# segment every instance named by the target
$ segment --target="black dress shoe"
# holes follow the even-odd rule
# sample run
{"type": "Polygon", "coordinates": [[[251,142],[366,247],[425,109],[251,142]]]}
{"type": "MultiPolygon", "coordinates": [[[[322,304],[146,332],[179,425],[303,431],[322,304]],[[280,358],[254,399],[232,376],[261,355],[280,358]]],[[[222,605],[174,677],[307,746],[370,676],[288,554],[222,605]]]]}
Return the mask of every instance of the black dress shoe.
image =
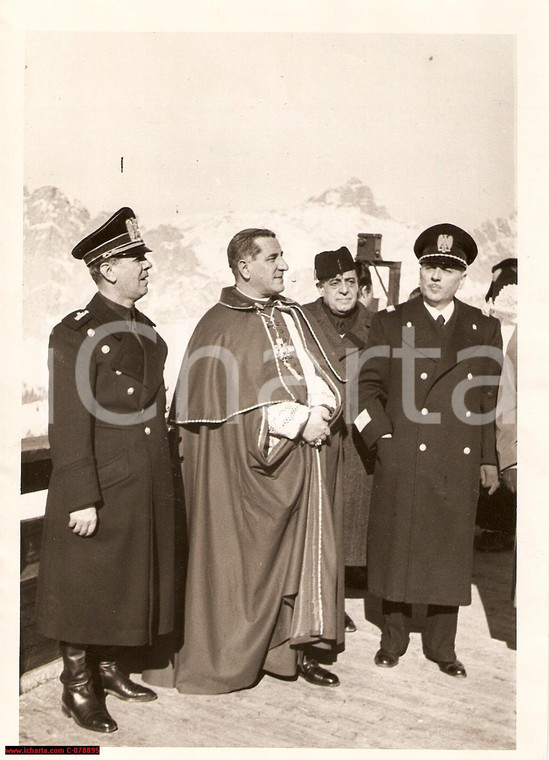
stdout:
{"type": "Polygon", "coordinates": [[[85,729],[103,733],[111,733],[117,730],[118,726],[112,718],[103,703],[96,696],[91,680],[81,684],[64,685],[62,700],[62,712],[68,717],[72,717],[79,726],[85,729]]]}
{"type": "Polygon", "coordinates": [[[374,660],[375,664],[379,667],[390,668],[394,667],[399,663],[399,658],[383,649],[379,649],[375,656],[374,660]]]}
{"type": "Polygon", "coordinates": [[[439,661],[435,661],[439,667],[442,672],[450,676],[454,677],[463,678],[467,677],[467,674],[465,668],[461,662],[457,659],[451,662],[439,661]]]}
{"type": "Polygon", "coordinates": [[[149,702],[157,699],[157,694],[152,690],[134,682],[119,668],[116,662],[99,662],[99,674],[102,687],[105,692],[125,701],[142,702],[149,702]]]}
{"type": "Polygon", "coordinates": [[[346,613],[345,614],[345,618],[344,622],[345,626],[345,631],[348,633],[352,633],[357,631],[357,627],[356,625],[350,616],[346,613]]]}
{"type": "Polygon", "coordinates": [[[340,682],[337,676],[321,666],[317,661],[304,655],[302,663],[298,663],[297,671],[300,676],[310,683],[316,685],[329,687],[338,686],[340,682]]]}

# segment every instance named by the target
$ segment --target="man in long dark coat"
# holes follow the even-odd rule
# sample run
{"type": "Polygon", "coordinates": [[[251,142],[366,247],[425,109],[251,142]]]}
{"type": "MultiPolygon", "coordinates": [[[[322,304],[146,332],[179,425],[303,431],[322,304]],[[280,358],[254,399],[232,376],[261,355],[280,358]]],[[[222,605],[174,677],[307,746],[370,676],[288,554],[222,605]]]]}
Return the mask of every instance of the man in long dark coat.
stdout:
{"type": "Polygon", "coordinates": [[[67,315],[53,330],[50,339],[50,415],[49,438],[53,468],[46,507],[36,614],[36,629],[47,637],[59,640],[64,663],[62,709],[84,728],[109,733],[118,728],[98,694],[110,693],[126,701],[149,701],[156,698],[154,691],[131,681],[116,662],[116,647],[149,645],[154,635],[169,632],[173,626],[174,507],[172,478],[165,418],[166,403],[163,373],[167,347],[148,318],[134,308],[134,303],[147,293],[150,264],[132,209],[123,208],[73,249],[72,255],[87,264],[99,291],[85,308],[67,315]]]}
{"type": "Polygon", "coordinates": [[[175,422],[179,427],[189,549],[186,584],[183,647],[174,654],[174,667],[143,673],[147,681],[176,688],[183,693],[223,693],[253,686],[264,672],[285,677],[298,675],[318,686],[338,686],[339,678],[318,663],[319,650],[333,659],[343,640],[343,576],[340,558],[341,510],[337,496],[338,439],[332,432],[340,413],[341,400],[333,371],[296,304],[281,296],[287,268],[278,239],[268,230],[252,228],[236,234],[228,246],[228,259],[237,285],[223,289],[219,302],[203,316],[192,336],[182,365],[175,396],[175,422]]]}
{"type": "Polygon", "coordinates": [[[383,600],[384,621],[376,665],[393,668],[408,647],[413,605],[425,605],[422,632],[423,652],[450,676],[465,677],[467,672],[454,653],[459,605],[470,605],[474,531],[479,482],[493,493],[498,484],[494,417],[502,344],[499,321],[464,303],[454,297],[478,251],[475,242],[465,231],[451,224],[438,224],[421,233],[413,248],[419,260],[421,296],[373,316],[369,342],[359,382],[360,413],[354,422],[368,446],[378,446],[370,513],[368,553],[368,590],[383,600]]]}
{"type": "MultiPolygon", "coordinates": [[[[348,248],[342,247],[334,251],[323,251],[315,256],[315,275],[320,296],[317,300],[302,307],[329,351],[340,374],[352,382],[354,378],[347,375],[358,369],[360,355],[366,347],[372,314],[358,299],[360,286],[356,264],[348,248]]],[[[366,563],[368,515],[374,463],[374,458],[350,420],[343,428],[342,442],[343,470],[344,537],[344,559],[350,579],[364,577],[366,563]]],[[[345,615],[346,632],[356,632],[356,626],[350,616],[345,615]]]]}

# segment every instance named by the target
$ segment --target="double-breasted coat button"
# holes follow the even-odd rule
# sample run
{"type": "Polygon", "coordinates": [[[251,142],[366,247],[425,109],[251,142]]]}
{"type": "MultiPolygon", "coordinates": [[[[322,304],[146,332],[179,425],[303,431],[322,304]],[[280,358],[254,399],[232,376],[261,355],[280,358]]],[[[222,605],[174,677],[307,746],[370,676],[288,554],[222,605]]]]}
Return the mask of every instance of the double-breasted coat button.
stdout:
{"type": "Polygon", "coordinates": [[[472,328],[473,330],[477,330],[477,326],[476,324],[472,324],[472,328]]]}
{"type": "Polygon", "coordinates": [[[424,380],[428,378],[428,373],[426,372],[422,372],[420,376],[420,378],[424,380]]]}
{"type": "Polygon", "coordinates": [[[421,414],[425,416],[426,415],[428,414],[428,410],[427,408],[423,408],[421,411],[421,414]]]}
{"type": "Polygon", "coordinates": [[[95,330],[92,328],[90,328],[87,330],[87,334],[89,337],[93,337],[95,334],[95,330]]]}
{"type": "Polygon", "coordinates": [[[469,410],[466,411],[466,416],[467,418],[471,416],[471,411],[469,410]]]}
{"type": "Polygon", "coordinates": [[[115,370],[115,374],[119,376],[123,373],[119,370],[115,370]]]}
{"type": "Polygon", "coordinates": [[[134,387],[129,387],[127,390],[127,394],[129,395],[133,395],[135,391],[134,387]]]}
{"type": "Polygon", "coordinates": [[[470,380],[474,379],[473,378],[473,374],[472,373],[468,373],[467,375],[467,379],[470,380]]]}
{"type": "Polygon", "coordinates": [[[427,448],[426,444],[422,443],[419,446],[419,450],[421,451],[425,451],[427,448]]]}
{"type": "Polygon", "coordinates": [[[465,447],[463,450],[463,453],[467,455],[470,454],[471,449],[469,447],[465,447]]]}
{"type": "Polygon", "coordinates": [[[406,324],[407,327],[412,327],[412,322],[408,321],[406,324]]]}
{"type": "Polygon", "coordinates": [[[109,346],[105,344],[101,348],[102,353],[107,354],[111,351],[110,346],[109,346]]]}
{"type": "Polygon", "coordinates": [[[144,428],[144,432],[146,435],[150,435],[151,431],[150,426],[149,428],[148,426],[144,428]]]}

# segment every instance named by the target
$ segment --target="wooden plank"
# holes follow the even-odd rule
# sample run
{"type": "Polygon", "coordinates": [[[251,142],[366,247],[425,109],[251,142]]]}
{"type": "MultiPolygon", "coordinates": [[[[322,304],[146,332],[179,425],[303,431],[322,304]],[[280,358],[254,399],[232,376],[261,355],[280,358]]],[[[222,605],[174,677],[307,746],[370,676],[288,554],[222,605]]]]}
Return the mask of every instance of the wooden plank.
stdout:
{"type": "Polygon", "coordinates": [[[206,696],[182,695],[173,689],[158,689],[159,700],[145,705],[123,703],[109,696],[106,703],[120,729],[112,735],[97,735],[84,731],[63,716],[59,708],[60,685],[57,680],[49,681],[22,695],[20,702],[20,743],[50,745],[99,744],[103,747],[239,747],[304,748],[510,750],[515,749],[515,685],[514,616],[509,608],[507,580],[512,571],[513,553],[480,556],[477,552],[473,604],[460,615],[457,640],[458,654],[468,669],[467,679],[453,679],[440,673],[436,665],[423,658],[419,634],[412,634],[409,650],[394,670],[376,668],[373,658],[379,644],[379,630],[371,619],[376,604],[367,603],[356,593],[346,601],[346,609],[358,625],[358,632],[347,636],[346,649],[334,667],[342,682],[336,689],[317,688],[301,680],[287,681],[265,676],[255,688],[226,695],[206,696]]]}

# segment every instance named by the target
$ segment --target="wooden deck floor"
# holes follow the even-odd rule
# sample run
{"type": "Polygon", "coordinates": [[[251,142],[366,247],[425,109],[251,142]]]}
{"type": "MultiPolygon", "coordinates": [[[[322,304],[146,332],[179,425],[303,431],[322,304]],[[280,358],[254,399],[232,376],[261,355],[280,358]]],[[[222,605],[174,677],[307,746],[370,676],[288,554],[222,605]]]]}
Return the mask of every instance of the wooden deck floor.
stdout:
{"type": "Polygon", "coordinates": [[[413,635],[409,650],[394,670],[378,669],[373,662],[380,634],[375,624],[375,605],[364,601],[356,591],[347,599],[347,610],[359,625],[359,631],[347,637],[346,649],[333,669],[340,676],[341,686],[332,690],[315,687],[301,680],[285,682],[267,676],[253,689],[220,696],[187,696],[170,689],[159,689],[159,700],[149,704],[127,704],[108,697],[108,706],[120,729],[112,735],[100,735],[82,730],[72,720],[64,717],[59,709],[60,687],[58,680],[50,680],[23,694],[20,699],[20,744],[36,745],[99,744],[103,747],[349,748],[374,749],[507,750],[515,749],[515,609],[509,598],[513,560],[512,553],[486,554],[475,553],[475,570],[472,607],[461,609],[457,641],[457,654],[467,667],[468,679],[453,679],[440,673],[436,665],[423,658],[419,634],[413,635]]]}

